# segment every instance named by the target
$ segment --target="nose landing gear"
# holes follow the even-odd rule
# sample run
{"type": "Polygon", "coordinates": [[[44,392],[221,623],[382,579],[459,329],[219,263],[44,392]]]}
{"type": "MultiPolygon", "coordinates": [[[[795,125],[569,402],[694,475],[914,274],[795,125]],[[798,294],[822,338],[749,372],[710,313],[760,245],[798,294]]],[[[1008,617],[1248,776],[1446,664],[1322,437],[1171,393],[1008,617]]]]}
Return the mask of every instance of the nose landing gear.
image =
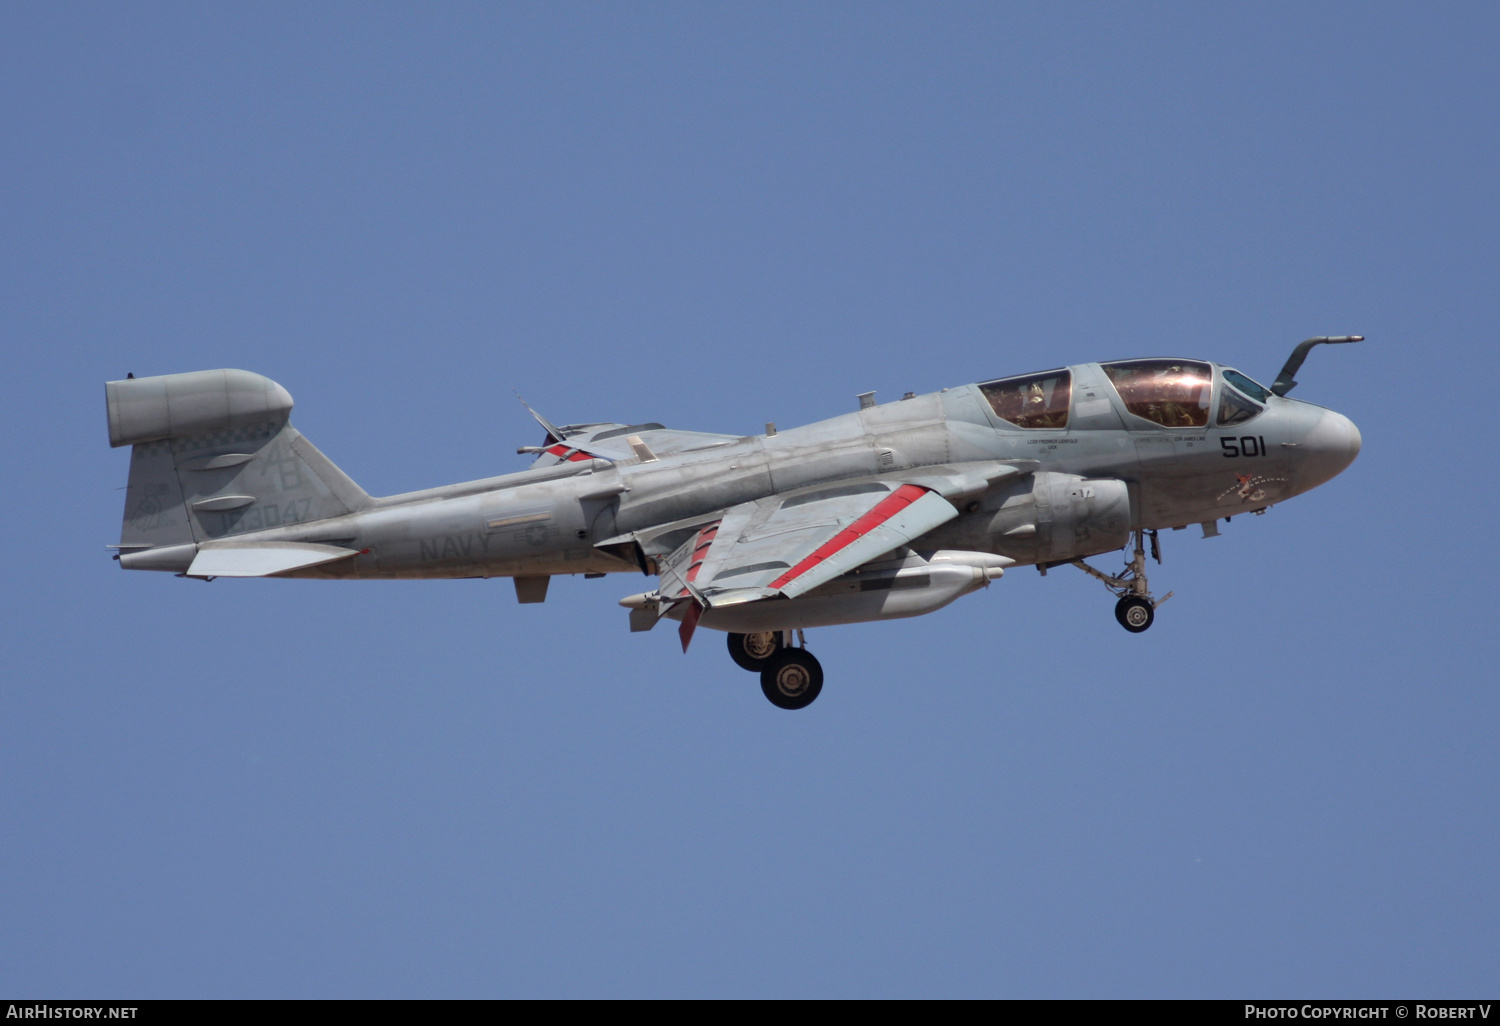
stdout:
{"type": "Polygon", "coordinates": [[[792,647],[791,631],[728,635],[728,646],[731,657],[741,668],[760,674],[762,690],[768,700],[779,708],[793,710],[805,708],[819,696],[823,682],[823,673],[820,663],[806,648],[801,631],[797,631],[798,647],[792,647]]]}
{"type": "Polygon", "coordinates": [[[1104,583],[1108,589],[1119,597],[1115,610],[1116,619],[1128,632],[1139,633],[1148,629],[1154,621],[1154,609],[1173,596],[1171,591],[1158,600],[1151,597],[1145,569],[1146,540],[1149,535],[1152,556],[1159,565],[1161,560],[1157,531],[1136,530],[1133,556],[1120,576],[1107,575],[1086,564],[1083,560],[1072,560],[1072,564],[1104,583]]]}

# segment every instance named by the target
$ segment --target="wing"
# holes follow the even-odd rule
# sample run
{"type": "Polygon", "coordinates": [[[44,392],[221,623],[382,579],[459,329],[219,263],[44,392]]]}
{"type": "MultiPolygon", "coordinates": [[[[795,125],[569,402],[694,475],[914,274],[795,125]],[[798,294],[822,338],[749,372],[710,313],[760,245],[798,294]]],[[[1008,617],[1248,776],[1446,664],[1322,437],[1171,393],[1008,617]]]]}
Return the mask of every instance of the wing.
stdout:
{"type": "Polygon", "coordinates": [[[543,447],[523,451],[538,452],[537,466],[545,466],[560,462],[599,458],[617,462],[642,458],[641,451],[632,444],[632,439],[643,444],[653,457],[712,447],[738,441],[740,436],[669,429],[658,423],[633,425],[611,424],[567,425],[558,428],[549,427],[543,447]]]}
{"type": "Polygon", "coordinates": [[[731,507],[718,519],[703,524],[669,556],[658,561],[661,598],[668,603],[692,602],[680,630],[685,651],[702,609],[783,596],[791,599],[909,542],[958,515],[957,508],[930,486],[909,482],[868,480],[769,497],[731,507]]]}
{"type": "Polygon", "coordinates": [[[966,505],[999,480],[1032,472],[1040,465],[1032,459],[935,465],[782,493],[610,541],[638,541],[646,553],[656,557],[662,580],[661,596],[669,601],[699,592],[713,606],[748,600],[741,592],[755,592],[755,597],[794,597],[910,541],[957,515],[957,507],[966,505]]]}

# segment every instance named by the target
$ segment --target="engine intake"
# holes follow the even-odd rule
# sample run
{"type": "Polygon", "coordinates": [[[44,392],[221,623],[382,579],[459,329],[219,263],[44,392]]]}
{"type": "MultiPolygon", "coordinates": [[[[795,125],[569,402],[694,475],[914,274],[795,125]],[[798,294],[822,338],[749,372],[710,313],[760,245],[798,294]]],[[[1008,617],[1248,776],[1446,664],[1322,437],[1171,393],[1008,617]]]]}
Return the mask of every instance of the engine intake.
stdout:
{"type": "Polygon", "coordinates": [[[1048,562],[1076,559],[1120,548],[1128,543],[1133,521],[1128,486],[1124,481],[1109,478],[1097,479],[1052,472],[1039,472],[996,493],[985,504],[986,511],[994,510],[988,529],[994,548],[1020,562],[1048,562]]]}

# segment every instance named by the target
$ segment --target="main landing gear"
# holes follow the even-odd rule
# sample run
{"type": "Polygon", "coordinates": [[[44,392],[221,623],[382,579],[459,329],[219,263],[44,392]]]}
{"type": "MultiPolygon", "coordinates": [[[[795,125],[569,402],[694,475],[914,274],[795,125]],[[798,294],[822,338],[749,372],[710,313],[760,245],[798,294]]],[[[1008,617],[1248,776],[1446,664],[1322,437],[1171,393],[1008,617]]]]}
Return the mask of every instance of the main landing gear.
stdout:
{"type": "Polygon", "coordinates": [[[1145,542],[1149,535],[1151,555],[1157,563],[1162,563],[1157,531],[1136,530],[1133,557],[1119,576],[1108,575],[1094,569],[1080,559],[1070,562],[1102,582],[1108,589],[1119,597],[1115,609],[1115,617],[1122,627],[1133,633],[1142,633],[1154,623],[1154,609],[1173,596],[1171,591],[1160,599],[1151,598],[1145,567],[1145,542]]]}
{"type": "Polygon", "coordinates": [[[817,659],[805,649],[801,631],[797,631],[798,647],[792,647],[792,631],[728,634],[728,646],[731,657],[741,668],[760,674],[763,693],[777,707],[790,710],[802,709],[811,704],[819,695],[823,682],[823,672],[817,659]]]}

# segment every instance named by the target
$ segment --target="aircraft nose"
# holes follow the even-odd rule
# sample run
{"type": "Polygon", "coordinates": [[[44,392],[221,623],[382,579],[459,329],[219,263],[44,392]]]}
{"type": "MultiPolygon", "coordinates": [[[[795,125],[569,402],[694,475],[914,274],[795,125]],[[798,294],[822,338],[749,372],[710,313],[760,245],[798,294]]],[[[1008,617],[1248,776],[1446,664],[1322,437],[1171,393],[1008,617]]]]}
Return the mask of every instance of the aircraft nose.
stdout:
{"type": "Polygon", "coordinates": [[[1334,411],[1324,411],[1300,444],[1303,451],[1302,482],[1303,488],[1310,488],[1329,480],[1347,468],[1360,453],[1362,442],[1360,432],[1350,419],[1334,411]]]}

